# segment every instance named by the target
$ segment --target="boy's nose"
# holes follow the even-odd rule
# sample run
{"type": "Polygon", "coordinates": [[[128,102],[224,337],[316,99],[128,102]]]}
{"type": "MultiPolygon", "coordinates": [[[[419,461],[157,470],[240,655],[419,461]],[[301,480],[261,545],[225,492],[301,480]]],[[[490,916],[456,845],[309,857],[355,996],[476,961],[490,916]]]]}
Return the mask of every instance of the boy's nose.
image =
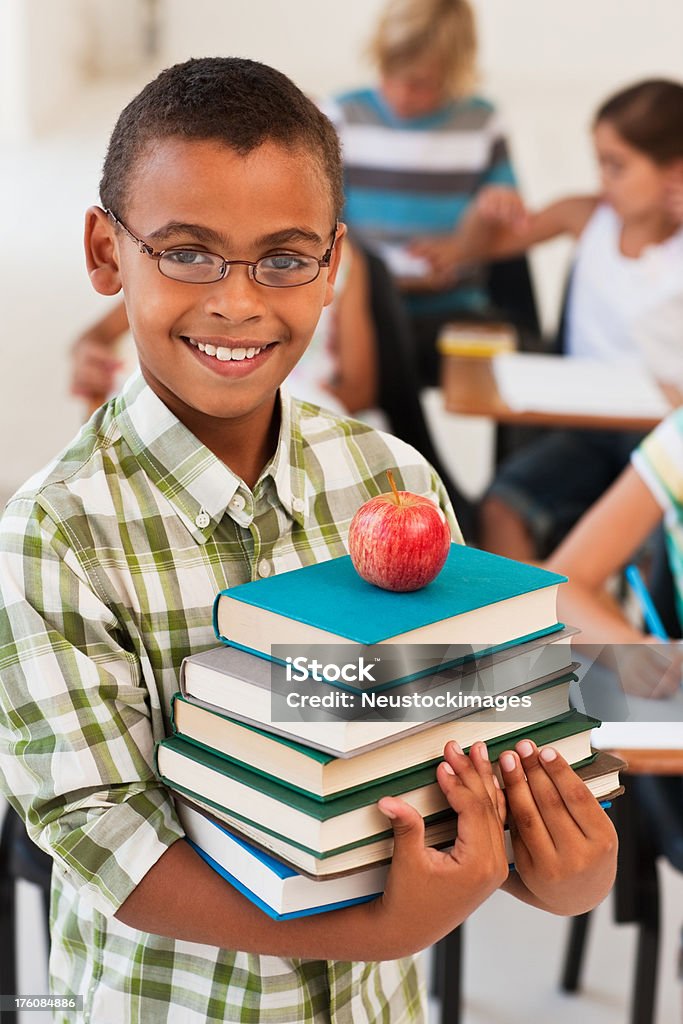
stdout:
{"type": "Polygon", "coordinates": [[[266,305],[266,293],[269,289],[257,283],[251,275],[251,268],[243,265],[233,265],[228,268],[226,276],[222,279],[205,286],[204,308],[207,313],[220,316],[233,322],[242,322],[263,315],[266,305]]]}

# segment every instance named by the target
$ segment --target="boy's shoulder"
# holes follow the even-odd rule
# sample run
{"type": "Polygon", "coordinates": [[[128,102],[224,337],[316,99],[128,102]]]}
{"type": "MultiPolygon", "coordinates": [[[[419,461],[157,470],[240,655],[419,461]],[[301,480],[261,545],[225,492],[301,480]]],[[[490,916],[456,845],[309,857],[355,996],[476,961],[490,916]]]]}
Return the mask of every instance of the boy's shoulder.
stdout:
{"type": "Polygon", "coordinates": [[[78,488],[80,481],[96,472],[101,471],[107,452],[114,448],[120,438],[120,431],[116,419],[111,413],[110,403],[101,407],[79,431],[77,435],[48,463],[29,477],[19,488],[10,500],[36,498],[55,487],[78,488]]]}
{"type": "MultiPolygon", "coordinates": [[[[438,477],[429,463],[416,449],[396,436],[349,416],[341,415],[314,404],[291,398],[293,417],[301,443],[305,469],[308,475],[316,476],[316,466],[324,466],[325,482],[356,472],[363,478],[382,478],[388,469],[397,469],[402,475],[405,489],[435,490],[439,485],[438,477]]],[[[381,489],[389,489],[385,479],[381,489]]]]}

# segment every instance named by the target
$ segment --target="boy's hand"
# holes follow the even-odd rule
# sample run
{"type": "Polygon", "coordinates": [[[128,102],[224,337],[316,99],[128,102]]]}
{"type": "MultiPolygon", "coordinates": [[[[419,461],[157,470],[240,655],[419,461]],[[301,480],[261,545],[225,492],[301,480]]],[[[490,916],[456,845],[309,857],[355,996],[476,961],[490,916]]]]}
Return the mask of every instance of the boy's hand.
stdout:
{"type": "MultiPolygon", "coordinates": [[[[526,901],[556,914],[574,915],[592,909],[610,891],[616,871],[617,837],[613,825],[597,801],[563,758],[550,746],[539,752],[534,743],[528,739],[516,744],[516,752],[506,751],[499,760],[509,812],[509,820],[517,874],[532,899],[526,901]]],[[[518,883],[511,874],[509,890],[524,899],[518,883]]]]}
{"type": "Polygon", "coordinates": [[[481,191],[475,201],[476,214],[487,222],[501,225],[505,225],[521,231],[528,225],[528,212],[517,190],[511,187],[501,186],[488,186],[481,191]]]}
{"type": "Polygon", "coordinates": [[[459,243],[456,235],[417,238],[410,246],[409,250],[411,255],[425,259],[430,264],[430,273],[427,278],[421,279],[420,283],[423,290],[442,288],[455,283],[458,276],[458,268],[461,256],[459,243]]]}
{"type": "Polygon", "coordinates": [[[86,332],[75,341],[71,351],[71,382],[70,389],[72,395],[89,399],[93,401],[104,401],[114,388],[117,373],[124,365],[122,360],[118,357],[115,342],[103,339],[94,333],[86,332]]]}
{"type": "Polygon", "coordinates": [[[424,822],[417,811],[399,798],[383,798],[379,803],[380,810],[392,820],[395,838],[393,859],[384,894],[377,902],[382,919],[381,926],[397,938],[397,956],[417,951],[438,940],[453,929],[502,884],[508,873],[502,826],[505,802],[493,776],[484,743],[475,744],[469,758],[451,741],[444,750],[445,761],[437,769],[437,779],[452,808],[458,815],[458,835],[452,848],[441,851],[424,846],[424,822]]]}

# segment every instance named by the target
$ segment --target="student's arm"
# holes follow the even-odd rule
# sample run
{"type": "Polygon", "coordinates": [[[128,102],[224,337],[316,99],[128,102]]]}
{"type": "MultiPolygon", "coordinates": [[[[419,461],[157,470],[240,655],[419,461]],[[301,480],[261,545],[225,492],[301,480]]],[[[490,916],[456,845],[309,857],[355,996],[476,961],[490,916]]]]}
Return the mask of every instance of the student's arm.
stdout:
{"type": "Polygon", "coordinates": [[[644,635],[615,610],[605,605],[601,595],[610,576],[624,566],[631,556],[662,519],[662,509],[635,469],[629,465],[617,480],[584,516],[545,563],[548,568],[569,576],[569,582],[560,587],[558,608],[561,619],[581,627],[581,639],[586,643],[643,643],[644,635]]]}
{"type": "Polygon", "coordinates": [[[536,245],[564,234],[579,237],[599,200],[595,197],[573,197],[557,201],[535,213],[526,213],[516,192],[506,197],[484,190],[463,218],[456,232],[447,238],[427,240],[414,247],[414,252],[428,259],[435,271],[445,273],[465,264],[498,260],[519,254],[536,245]]]}
{"type": "Polygon", "coordinates": [[[129,327],[125,304],[121,300],[105,316],[88,327],[74,342],[71,352],[72,365],[71,370],[71,392],[74,396],[82,397],[99,404],[109,395],[114,385],[116,372],[121,368],[122,362],[117,356],[116,345],[129,327]]]}
{"type": "Polygon", "coordinates": [[[501,819],[502,805],[494,787],[489,763],[475,752],[472,759],[450,747],[436,777],[458,815],[458,837],[451,850],[439,851],[424,846],[424,824],[418,812],[398,798],[385,798],[379,806],[392,821],[395,835],[394,855],[384,895],[372,902],[321,915],[274,923],[209,868],[184,842],[178,842],[150,869],[116,914],[118,919],[132,927],[157,934],[228,948],[279,956],[370,961],[393,959],[424,949],[457,926],[499,886],[507,874],[501,819]]]}
{"type": "MultiPolygon", "coordinates": [[[[633,466],[628,466],[605,494],[582,518],[546,563],[548,568],[566,574],[570,580],[560,588],[558,606],[560,618],[579,627],[581,644],[596,645],[662,643],[630,625],[619,609],[604,600],[604,588],[610,576],[623,567],[645,539],[662,519],[662,510],[650,489],[633,466]]],[[[680,685],[682,653],[677,645],[665,648],[671,667],[663,671],[661,656],[647,650],[633,652],[631,663],[621,677],[625,690],[641,696],[665,697],[674,693],[680,685]]]]}
{"type": "Polygon", "coordinates": [[[326,387],[344,406],[350,414],[374,407],[377,400],[377,348],[372,317],[368,275],[364,257],[356,248],[350,246],[350,264],[348,274],[333,311],[334,343],[338,373],[335,379],[326,387]]]}

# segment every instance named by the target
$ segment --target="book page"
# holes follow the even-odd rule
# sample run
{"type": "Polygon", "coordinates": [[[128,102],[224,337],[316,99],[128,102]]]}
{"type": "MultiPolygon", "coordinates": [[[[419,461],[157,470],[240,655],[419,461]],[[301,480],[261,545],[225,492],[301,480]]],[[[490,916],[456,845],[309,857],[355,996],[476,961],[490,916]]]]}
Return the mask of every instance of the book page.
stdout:
{"type": "Polygon", "coordinates": [[[516,412],[549,412],[630,418],[635,417],[664,417],[670,410],[669,403],[657,385],[644,369],[632,364],[621,365],[590,359],[521,353],[499,355],[493,359],[493,369],[500,396],[516,412]]]}

